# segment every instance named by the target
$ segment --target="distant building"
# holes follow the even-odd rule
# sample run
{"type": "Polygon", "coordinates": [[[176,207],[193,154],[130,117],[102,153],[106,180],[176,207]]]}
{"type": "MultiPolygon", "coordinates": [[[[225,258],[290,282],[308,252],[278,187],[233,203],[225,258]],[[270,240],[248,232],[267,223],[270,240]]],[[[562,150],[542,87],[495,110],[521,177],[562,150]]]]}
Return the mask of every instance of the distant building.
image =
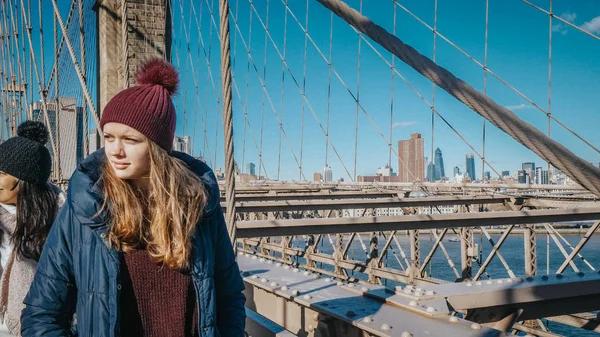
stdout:
{"type": "Polygon", "coordinates": [[[434,165],[435,171],[434,179],[435,181],[442,180],[445,176],[444,164],[443,159],[442,152],[439,147],[435,150],[434,165]]]}
{"type": "Polygon", "coordinates": [[[383,167],[378,168],[377,173],[377,175],[386,176],[395,176],[395,173],[394,173],[392,168],[388,165],[386,165],[383,167]]]}
{"type": "Polygon", "coordinates": [[[524,170],[527,174],[528,177],[535,177],[535,173],[536,167],[534,162],[527,162],[522,164],[522,170],[524,170]]]}
{"type": "Polygon", "coordinates": [[[436,167],[434,163],[430,161],[427,167],[427,173],[426,178],[429,182],[433,182],[437,180],[436,167]]]}
{"type": "Polygon", "coordinates": [[[90,154],[98,150],[99,148],[99,136],[96,129],[95,128],[90,130],[88,138],[88,153],[90,154]]]}
{"type": "Polygon", "coordinates": [[[254,163],[250,162],[249,162],[246,167],[246,173],[251,175],[255,175],[256,174],[255,165],[254,163]]]}
{"type": "Polygon", "coordinates": [[[510,176],[510,172],[508,170],[504,170],[503,172],[502,170],[502,177],[508,177],[510,176]]]}
{"type": "Polygon", "coordinates": [[[528,183],[528,181],[527,176],[528,176],[526,171],[524,170],[518,170],[517,175],[518,183],[520,184],[524,184],[528,183]]]}
{"type": "Polygon", "coordinates": [[[549,180],[548,178],[549,178],[548,172],[547,170],[543,170],[541,167],[537,167],[536,170],[536,184],[548,184],[549,180]]]}
{"type": "Polygon", "coordinates": [[[468,177],[471,181],[475,181],[476,179],[475,166],[475,162],[474,157],[472,154],[468,154],[467,156],[466,154],[466,169],[468,177]]]}
{"type": "Polygon", "coordinates": [[[173,149],[176,151],[185,153],[189,155],[192,155],[191,141],[191,137],[189,136],[185,136],[181,137],[175,136],[173,142],[173,149]]]}
{"type": "Polygon", "coordinates": [[[322,175],[323,181],[326,182],[332,182],[333,180],[333,176],[331,168],[327,165],[326,165],[323,170],[322,175]]]}
{"type": "Polygon", "coordinates": [[[46,124],[56,144],[60,143],[58,150],[60,159],[56,157],[50,139],[48,141],[47,145],[54,162],[51,176],[54,180],[59,178],[57,167],[59,162],[61,175],[63,179],[69,179],[79,163],[83,160],[84,154],[84,147],[83,147],[85,132],[83,129],[83,108],[77,105],[76,98],[62,97],[57,100],[47,100],[47,115],[50,125],[47,125],[45,116],[41,116],[43,111],[41,102],[34,102],[32,107],[34,120],[39,120],[46,124]]]}
{"type": "Polygon", "coordinates": [[[456,177],[456,176],[461,174],[460,168],[457,166],[455,166],[453,172],[453,176],[456,177]]]}
{"type": "Polygon", "coordinates": [[[486,181],[490,181],[491,179],[491,175],[490,171],[485,171],[484,176],[485,174],[485,179],[486,181]]]}
{"type": "Polygon", "coordinates": [[[419,133],[412,134],[410,139],[406,140],[400,140],[398,143],[398,155],[399,159],[398,170],[398,174],[401,182],[405,182],[424,181],[425,170],[424,149],[424,140],[419,133]]]}
{"type": "Polygon", "coordinates": [[[400,182],[400,177],[398,176],[388,176],[377,175],[373,176],[357,176],[357,182],[365,182],[369,183],[376,182],[400,182]]]}
{"type": "Polygon", "coordinates": [[[321,182],[322,180],[322,174],[320,173],[314,173],[313,177],[313,181],[316,182],[321,182]]]}

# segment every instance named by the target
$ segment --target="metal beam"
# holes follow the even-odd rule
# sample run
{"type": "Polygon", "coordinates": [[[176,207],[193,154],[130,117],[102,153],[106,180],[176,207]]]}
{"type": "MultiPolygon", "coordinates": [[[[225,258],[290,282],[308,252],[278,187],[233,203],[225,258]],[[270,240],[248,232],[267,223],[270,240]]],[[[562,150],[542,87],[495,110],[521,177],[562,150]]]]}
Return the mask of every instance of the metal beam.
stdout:
{"type": "Polygon", "coordinates": [[[239,238],[294,235],[347,233],[381,231],[430,229],[441,228],[486,226],[497,225],[526,224],[569,221],[596,220],[600,219],[600,208],[536,210],[497,212],[465,213],[421,215],[410,215],[383,217],[367,217],[316,219],[273,220],[261,221],[240,221],[237,225],[239,238]]]}
{"type": "MultiPolygon", "coordinates": [[[[338,199],[355,199],[359,198],[364,199],[389,198],[397,197],[398,193],[371,192],[365,191],[341,191],[337,192],[325,191],[328,193],[318,192],[308,192],[292,193],[288,192],[282,193],[257,193],[253,194],[245,193],[236,194],[236,201],[241,202],[247,202],[258,201],[262,202],[269,201],[296,200],[320,200],[327,199],[325,200],[338,199]]],[[[221,197],[221,202],[225,201],[225,197],[221,197]]]]}
{"type": "MultiPolygon", "coordinates": [[[[497,204],[507,202],[511,197],[499,195],[493,195],[489,196],[451,196],[437,197],[415,198],[389,198],[367,199],[360,198],[343,200],[320,200],[316,201],[304,200],[285,200],[281,201],[285,197],[281,197],[280,201],[251,202],[238,202],[236,205],[237,212],[269,212],[292,211],[308,211],[338,209],[388,208],[430,206],[460,205],[475,204],[497,204]]],[[[226,203],[221,203],[221,208],[226,209],[226,203]]]]}
{"type": "Polygon", "coordinates": [[[245,331],[249,336],[272,337],[298,337],[277,324],[257,313],[247,308],[246,309],[246,326],[245,331]]]}
{"type": "Polygon", "coordinates": [[[356,284],[339,284],[328,278],[323,278],[313,274],[245,255],[239,257],[238,262],[243,273],[246,286],[247,307],[300,336],[312,336],[313,330],[318,337],[319,327],[327,328],[336,333],[330,336],[350,336],[355,337],[364,335],[397,337],[410,336],[418,337],[431,336],[456,336],[467,337],[501,336],[502,332],[456,317],[451,319],[443,301],[436,301],[436,312],[432,312],[426,304],[419,306],[411,306],[407,301],[400,306],[394,305],[383,299],[360,294],[356,284]]]}

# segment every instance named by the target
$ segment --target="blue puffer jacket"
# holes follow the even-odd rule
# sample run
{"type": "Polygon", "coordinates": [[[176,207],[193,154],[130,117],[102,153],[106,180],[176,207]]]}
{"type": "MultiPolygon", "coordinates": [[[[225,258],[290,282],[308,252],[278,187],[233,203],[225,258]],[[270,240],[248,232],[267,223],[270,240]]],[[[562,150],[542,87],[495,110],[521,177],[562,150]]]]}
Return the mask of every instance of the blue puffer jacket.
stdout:
{"type": "MultiPolygon", "coordinates": [[[[103,200],[99,179],[105,155],[102,149],[87,157],[70,179],[67,202],[60,212],[48,236],[35,277],[25,301],[26,306],[21,315],[22,336],[70,336],[74,334],[81,336],[119,336],[120,316],[119,310],[120,282],[119,267],[120,253],[107,247],[107,233],[110,229],[105,222],[105,214],[94,217],[101,207],[103,200]],[[71,328],[71,318],[76,312],[76,333],[71,328]]],[[[192,273],[199,306],[199,334],[203,337],[244,337],[245,319],[245,298],[242,292],[244,288],[222,213],[217,182],[212,171],[206,164],[187,155],[176,152],[172,155],[182,160],[202,179],[209,194],[209,199],[202,222],[198,226],[193,240],[192,273]]]]}

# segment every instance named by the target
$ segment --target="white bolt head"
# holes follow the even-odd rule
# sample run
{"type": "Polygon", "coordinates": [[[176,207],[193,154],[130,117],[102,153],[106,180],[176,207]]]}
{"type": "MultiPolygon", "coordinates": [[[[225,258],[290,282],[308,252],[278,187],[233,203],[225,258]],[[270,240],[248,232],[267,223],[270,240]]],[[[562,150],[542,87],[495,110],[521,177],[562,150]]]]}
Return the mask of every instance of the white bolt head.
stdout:
{"type": "Polygon", "coordinates": [[[318,313],[315,313],[313,316],[313,320],[316,321],[320,320],[319,319],[319,317],[318,313]]]}
{"type": "Polygon", "coordinates": [[[413,306],[414,307],[418,305],[417,301],[413,300],[412,300],[409,302],[409,306],[413,306]]]}
{"type": "Polygon", "coordinates": [[[265,278],[262,278],[261,281],[263,283],[265,283],[269,281],[265,278]]]}
{"type": "Polygon", "coordinates": [[[501,280],[497,280],[496,282],[497,284],[501,284],[505,281],[501,280]]]}
{"type": "Polygon", "coordinates": [[[251,258],[255,260],[259,258],[257,256],[253,256],[253,257],[251,258]]]}
{"type": "Polygon", "coordinates": [[[459,319],[458,318],[454,316],[450,316],[449,318],[449,322],[454,323],[458,323],[459,321],[459,319]]]}
{"type": "Polygon", "coordinates": [[[486,284],[490,285],[493,284],[493,281],[489,280],[485,282],[487,283],[486,284]]]}
{"type": "Polygon", "coordinates": [[[255,274],[250,277],[253,279],[258,279],[258,275],[255,274]]]}
{"type": "Polygon", "coordinates": [[[273,264],[273,261],[269,260],[268,259],[267,264],[273,264]]]}
{"type": "Polygon", "coordinates": [[[387,331],[392,329],[392,327],[388,324],[384,324],[381,326],[381,330],[387,331]]]}
{"type": "Polygon", "coordinates": [[[311,325],[309,325],[308,328],[309,332],[310,332],[314,331],[314,327],[311,325]]]}
{"type": "Polygon", "coordinates": [[[303,299],[308,300],[310,300],[312,298],[311,295],[307,294],[303,296],[303,299]]]}
{"type": "Polygon", "coordinates": [[[468,287],[471,287],[473,285],[471,284],[473,283],[470,282],[466,283],[467,288],[468,287]]]}
{"type": "Polygon", "coordinates": [[[293,271],[293,272],[297,272],[295,273],[299,272],[299,269],[298,268],[294,268],[293,271]]]}
{"type": "Polygon", "coordinates": [[[337,286],[342,286],[344,283],[342,281],[338,281],[337,284],[337,286]]]}
{"type": "Polygon", "coordinates": [[[306,271],[302,274],[306,276],[310,275],[310,272],[306,271]]]}
{"type": "Polygon", "coordinates": [[[477,286],[481,286],[483,283],[481,281],[477,281],[476,284],[477,286]]]}
{"type": "Polygon", "coordinates": [[[436,309],[434,307],[430,306],[429,307],[428,306],[426,310],[428,313],[432,313],[436,312],[436,309]]]}
{"type": "Polygon", "coordinates": [[[299,291],[297,290],[293,290],[292,293],[293,296],[298,296],[299,295],[299,291]]]}
{"type": "Polygon", "coordinates": [[[281,263],[277,263],[276,266],[277,267],[281,267],[282,264],[281,263]]]}
{"type": "Polygon", "coordinates": [[[262,258],[258,261],[263,262],[266,260],[263,258],[262,258]]]}
{"type": "Polygon", "coordinates": [[[348,287],[352,288],[356,286],[355,285],[354,283],[350,283],[349,282],[348,287]]]}
{"type": "Polygon", "coordinates": [[[404,293],[408,294],[412,292],[412,290],[411,289],[407,287],[407,288],[404,289],[404,293]]]}
{"type": "Polygon", "coordinates": [[[404,331],[401,335],[401,337],[413,337],[413,336],[410,332],[406,331],[404,331]]]}
{"type": "Polygon", "coordinates": [[[271,287],[277,287],[278,285],[278,283],[277,282],[273,282],[269,285],[271,285],[271,287]]]}
{"type": "Polygon", "coordinates": [[[362,287],[361,290],[361,291],[365,292],[368,292],[370,290],[366,287],[362,287]]]}
{"type": "Polygon", "coordinates": [[[330,278],[326,278],[324,281],[328,283],[329,283],[333,280],[330,278]]]}
{"type": "Polygon", "coordinates": [[[425,293],[429,296],[432,296],[436,294],[435,291],[431,290],[429,290],[425,293]]]}
{"type": "Polygon", "coordinates": [[[282,288],[281,286],[281,290],[286,291],[288,290],[288,287],[287,286],[283,286],[282,288]]]}
{"type": "Polygon", "coordinates": [[[244,256],[244,253],[243,252],[239,252],[238,255],[240,256],[244,256]]]}
{"type": "Polygon", "coordinates": [[[423,295],[423,293],[421,292],[417,292],[416,291],[415,296],[419,297],[423,295]]]}
{"type": "Polygon", "coordinates": [[[473,323],[471,326],[472,329],[477,330],[481,329],[481,325],[477,323],[473,323]]]}
{"type": "Polygon", "coordinates": [[[363,320],[364,323],[371,323],[373,321],[371,317],[365,317],[363,320]]]}
{"type": "Polygon", "coordinates": [[[318,279],[321,277],[317,274],[315,274],[311,277],[314,279],[318,279]]]}

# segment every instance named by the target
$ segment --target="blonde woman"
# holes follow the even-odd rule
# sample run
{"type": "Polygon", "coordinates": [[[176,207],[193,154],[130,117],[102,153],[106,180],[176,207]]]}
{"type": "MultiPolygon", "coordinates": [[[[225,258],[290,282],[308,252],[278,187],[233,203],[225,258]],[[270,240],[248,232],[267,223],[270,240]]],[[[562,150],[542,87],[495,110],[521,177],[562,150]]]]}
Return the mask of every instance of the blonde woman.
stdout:
{"type": "Polygon", "coordinates": [[[101,125],[105,140],[105,148],[94,153],[82,163],[71,178],[66,205],[59,215],[48,238],[31,288],[25,300],[26,307],[21,316],[23,336],[67,336],[73,333],[68,318],[75,312],[78,336],[178,336],[227,337],[244,336],[245,317],[243,283],[230,242],[219,201],[219,190],[214,174],[206,164],[187,155],[172,151],[176,117],[171,97],[177,90],[178,76],[171,64],[161,60],[151,60],[141,67],[136,86],[123,90],[108,103],[102,114],[101,125]]]}

